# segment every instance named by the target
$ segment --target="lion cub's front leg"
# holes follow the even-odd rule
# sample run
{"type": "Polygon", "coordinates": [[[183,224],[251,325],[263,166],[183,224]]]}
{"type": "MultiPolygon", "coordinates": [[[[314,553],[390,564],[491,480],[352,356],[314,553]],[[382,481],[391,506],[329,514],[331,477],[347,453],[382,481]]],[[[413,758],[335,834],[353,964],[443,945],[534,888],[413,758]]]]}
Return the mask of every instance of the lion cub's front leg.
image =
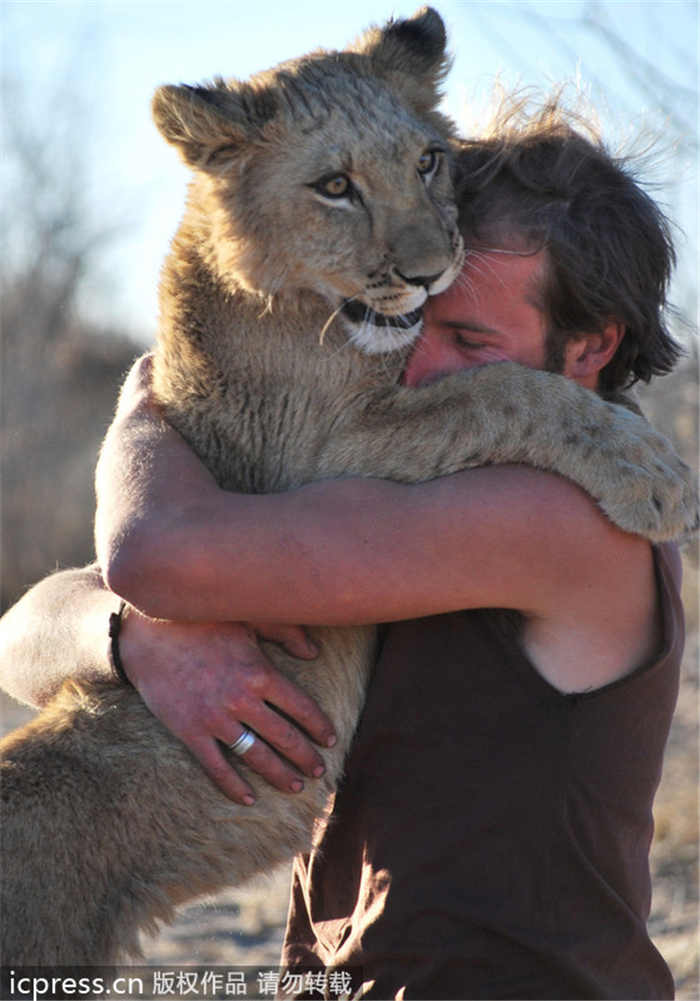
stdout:
{"type": "Polygon", "coordinates": [[[693,473],[674,451],[668,440],[630,409],[607,401],[563,376],[530,369],[511,363],[497,363],[462,372],[422,388],[382,387],[364,395],[346,410],[322,456],[323,473],[372,476],[414,483],[485,464],[523,463],[557,473],[578,484],[597,501],[610,520],[624,530],[657,542],[683,538],[698,528],[698,497],[693,473]]]}

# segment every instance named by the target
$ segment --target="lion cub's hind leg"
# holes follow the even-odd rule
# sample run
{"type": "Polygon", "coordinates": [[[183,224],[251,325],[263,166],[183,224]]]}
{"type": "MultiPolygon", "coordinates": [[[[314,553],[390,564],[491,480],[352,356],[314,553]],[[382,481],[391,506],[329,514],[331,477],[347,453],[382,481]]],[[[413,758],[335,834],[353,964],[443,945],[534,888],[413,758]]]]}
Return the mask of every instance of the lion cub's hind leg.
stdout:
{"type": "MultiPolygon", "coordinates": [[[[109,963],[124,955],[139,955],[139,930],[154,931],[159,921],[172,921],[173,909],[183,895],[189,898],[221,885],[221,859],[214,874],[202,832],[207,816],[194,816],[187,787],[207,784],[198,766],[148,712],[135,691],[109,684],[83,685],[67,683],[50,705],[35,719],[0,743],[3,813],[1,848],[2,876],[3,962],[19,965],[68,965],[109,963]]],[[[193,796],[195,811],[202,806],[201,796],[193,796]]]]}
{"type": "MultiPolygon", "coordinates": [[[[0,842],[2,941],[0,948],[3,963],[18,966],[110,965],[125,957],[140,955],[139,932],[154,932],[161,922],[171,922],[177,905],[243,882],[310,848],[314,826],[338,778],[359,711],[363,689],[361,672],[353,671],[351,690],[344,699],[337,675],[329,671],[327,708],[333,709],[333,698],[346,712],[334,713],[339,739],[335,748],[323,750],[327,771],[323,779],[306,783],[303,793],[292,797],[273,789],[252,771],[247,774],[259,798],[254,807],[242,807],[227,800],[211,783],[189,752],[151,715],[135,690],[110,683],[66,683],[56,697],[35,719],[0,742],[3,818],[0,842]]],[[[353,657],[339,658],[345,670],[353,657]]]]}

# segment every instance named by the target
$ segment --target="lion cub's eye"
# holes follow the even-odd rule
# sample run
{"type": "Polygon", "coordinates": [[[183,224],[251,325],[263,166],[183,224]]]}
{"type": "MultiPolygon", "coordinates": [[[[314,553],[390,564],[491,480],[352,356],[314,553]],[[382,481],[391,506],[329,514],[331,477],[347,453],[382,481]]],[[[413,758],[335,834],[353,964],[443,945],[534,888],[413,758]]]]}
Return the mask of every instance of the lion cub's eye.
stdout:
{"type": "Polygon", "coordinates": [[[419,158],[417,164],[418,173],[426,180],[430,179],[437,170],[439,166],[441,157],[441,151],[437,150],[426,150],[419,158]]]}
{"type": "Polygon", "coordinates": [[[350,195],[352,190],[352,186],[348,177],[344,174],[338,174],[322,178],[311,186],[320,194],[329,198],[336,199],[346,197],[350,195]]]}

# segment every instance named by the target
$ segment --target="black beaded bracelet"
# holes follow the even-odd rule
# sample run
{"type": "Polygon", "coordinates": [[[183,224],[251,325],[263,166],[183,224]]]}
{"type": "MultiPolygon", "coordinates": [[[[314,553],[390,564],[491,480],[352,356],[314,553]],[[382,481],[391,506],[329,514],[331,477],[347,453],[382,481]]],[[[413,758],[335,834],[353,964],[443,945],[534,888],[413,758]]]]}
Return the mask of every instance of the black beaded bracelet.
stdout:
{"type": "Polygon", "coordinates": [[[110,650],[110,665],[115,678],[123,684],[128,685],[132,685],[124,669],[120,654],[119,645],[119,637],[123,619],[123,614],[128,604],[122,600],[120,604],[117,612],[110,614],[108,632],[110,639],[109,652],[110,650]]]}

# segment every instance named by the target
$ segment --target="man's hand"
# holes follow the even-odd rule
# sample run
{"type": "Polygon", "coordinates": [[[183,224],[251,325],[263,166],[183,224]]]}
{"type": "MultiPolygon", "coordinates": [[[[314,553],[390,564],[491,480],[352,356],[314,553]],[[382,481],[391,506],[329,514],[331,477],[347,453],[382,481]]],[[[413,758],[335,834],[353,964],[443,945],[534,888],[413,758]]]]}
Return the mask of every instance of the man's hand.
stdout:
{"type": "MultiPolygon", "coordinates": [[[[258,646],[255,628],[245,623],[178,623],[148,619],[132,609],[124,620],[120,636],[120,651],[125,670],[151,712],[192,752],[214,783],[232,800],[247,805],[254,803],[253,790],[232,766],[219,744],[229,745],[237,739],[245,726],[253,730],[258,738],[245,756],[246,763],[279,790],[295,793],[303,788],[302,774],[315,779],[323,773],[323,760],[311,742],[330,747],[335,741],[331,722],[310,698],[272,666],[258,646]]],[[[311,660],[317,653],[300,628],[268,625],[256,627],[261,637],[282,644],[292,655],[311,660]]]]}

